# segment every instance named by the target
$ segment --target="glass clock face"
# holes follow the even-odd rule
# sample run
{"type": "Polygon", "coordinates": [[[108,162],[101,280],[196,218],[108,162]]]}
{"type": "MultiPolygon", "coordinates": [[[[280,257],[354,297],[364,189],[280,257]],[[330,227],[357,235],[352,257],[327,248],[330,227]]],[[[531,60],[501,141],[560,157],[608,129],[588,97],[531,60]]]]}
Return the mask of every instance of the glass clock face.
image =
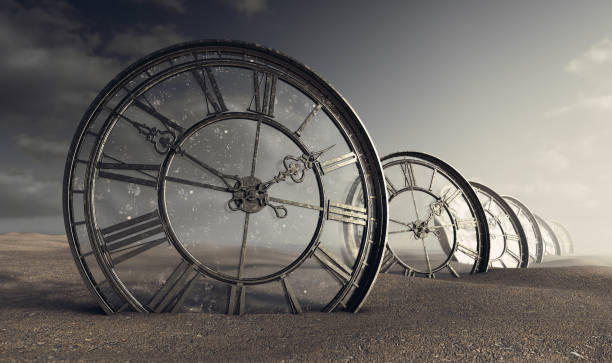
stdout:
{"type": "MultiPolygon", "coordinates": [[[[387,186],[387,193],[389,200],[389,227],[387,249],[380,272],[398,272],[412,276],[434,277],[438,274],[449,274],[458,277],[463,274],[486,271],[489,251],[486,218],[479,202],[468,182],[449,165],[434,157],[426,154],[413,152],[400,152],[386,156],[382,160],[387,186]]],[[[355,199],[364,200],[357,193],[355,199]]],[[[356,249],[359,243],[353,243],[356,249]]]]}
{"type": "Polygon", "coordinates": [[[355,311],[361,306],[376,277],[383,253],[387,205],[382,169],[375,150],[358,117],[342,97],[312,71],[282,54],[256,45],[223,41],[204,41],[177,45],[154,53],[126,69],[103,90],[87,111],[75,136],[66,167],[64,198],[66,227],[76,261],[86,283],[103,308],[110,313],[128,309],[145,312],[196,311],[220,313],[330,311],[338,308],[355,311]],[[352,237],[357,248],[346,251],[346,230],[356,231],[352,237]],[[358,190],[365,198],[347,203],[347,193],[358,190]]]}
{"type": "Polygon", "coordinates": [[[548,223],[556,237],[560,247],[561,255],[566,255],[574,253],[574,248],[573,241],[569,232],[560,222],[551,221],[548,223]]]}
{"type": "Polygon", "coordinates": [[[527,238],[529,254],[529,263],[541,263],[543,254],[543,245],[541,232],[535,217],[526,206],[517,199],[509,196],[503,196],[503,198],[510,206],[518,218],[527,238]]]}
{"type": "Polygon", "coordinates": [[[490,248],[489,263],[491,267],[506,268],[512,268],[527,267],[529,262],[529,248],[527,238],[519,219],[508,203],[499,195],[489,188],[479,183],[470,182],[484,208],[487,217],[490,240],[490,248]]]}
{"type": "Polygon", "coordinates": [[[556,235],[549,223],[542,218],[536,214],[534,215],[539,226],[542,234],[543,244],[543,255],[561,255],[561,247],[556,235]]]}

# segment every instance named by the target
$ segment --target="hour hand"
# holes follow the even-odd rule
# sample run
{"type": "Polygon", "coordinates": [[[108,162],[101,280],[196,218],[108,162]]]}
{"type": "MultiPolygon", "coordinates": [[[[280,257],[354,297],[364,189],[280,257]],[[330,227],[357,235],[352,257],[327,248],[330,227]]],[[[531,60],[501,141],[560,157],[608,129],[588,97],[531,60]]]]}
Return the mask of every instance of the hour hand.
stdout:
{"type": "Polygon", "coordinates": [[[267,188],[274,184],[286,180],[289,176],[293,182],[300,183],[303,181],[306,171],[314,168],[314,166],[320,156],[334,147],[335,144],[324,149],[300,156],[299,158],[292,155],[288,155],[283,158],[283,165],[285,170],[281,171],[272,179],[264,183],[265,187],[267,188]]]}

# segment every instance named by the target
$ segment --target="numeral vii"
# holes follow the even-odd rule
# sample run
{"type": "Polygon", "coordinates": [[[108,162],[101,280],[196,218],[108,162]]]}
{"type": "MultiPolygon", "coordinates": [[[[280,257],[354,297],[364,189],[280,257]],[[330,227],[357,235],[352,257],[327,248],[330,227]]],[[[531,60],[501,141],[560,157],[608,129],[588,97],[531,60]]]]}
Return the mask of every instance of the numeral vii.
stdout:
{"type": "Polygon", "coordinates": [[[196,271],[192,269],[190,264],[183,260],[175,269],[160,289],[155,294],[148,305],[155,312],[175,312],[182,306],[184,301],[192,287],[198,275],[196,271]]]}

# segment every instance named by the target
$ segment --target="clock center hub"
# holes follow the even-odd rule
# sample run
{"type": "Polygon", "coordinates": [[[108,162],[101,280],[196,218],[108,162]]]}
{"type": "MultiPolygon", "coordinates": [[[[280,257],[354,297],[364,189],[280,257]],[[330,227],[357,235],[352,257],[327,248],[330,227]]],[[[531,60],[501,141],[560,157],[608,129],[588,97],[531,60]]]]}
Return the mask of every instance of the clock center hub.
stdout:
{"type": "Polygon", "coordinates": [[[412,229],[414,234],[417,239],[421,239],[427,236],[430,231],[431,233],[431,231],[428,226],[428,222],[426,221],[417,221],[412,223],[412,229]]]}
{"type": "Polygon", "coordinates": [[[248,213],[253,213],[258,212],[268,205],[268,199],[267,188],[258,178],[251,176],[246,176],[237,181],[233,188],[232,197],[229,203],[230,209],[235,210],[241,210],[248,213]]]}

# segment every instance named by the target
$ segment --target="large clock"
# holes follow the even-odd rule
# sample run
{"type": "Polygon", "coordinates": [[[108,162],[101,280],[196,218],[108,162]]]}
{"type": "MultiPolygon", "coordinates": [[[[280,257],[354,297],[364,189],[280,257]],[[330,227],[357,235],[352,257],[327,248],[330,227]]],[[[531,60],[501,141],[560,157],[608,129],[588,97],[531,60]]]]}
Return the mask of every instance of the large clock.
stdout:
{"type": "MultiPolygon", "coordinates": [[[[422,153],[405,151],[387,155],[382,160],[387,186],[387,192],[389,203],[389,227],[387,247],[380,272],[398,272],[411,276],[434,277],[445,274],[456,277],[467,274],[486,271],[488,267],[489,241],[486,216],[476,195],[467,181],[452,167],[436,157],[422,153]]],[[[359,193],[354,193],[347,202],[364,199],[359,193]]],[[[360,243],[351,243],[353,238],[347,238],[347,245],[353,245],[357,251],[360,243]]],[[[347,232],[351,232],[355,228],[347,228],[347,232]]],[[[346,233],[350,237],[354,233],[346,233]]]]}
{"type": "Polygon", "coordinates": [[[103,89],[85,114],[75,134],[66,165],[63,193],[66,230],[78,269],[95,298],[107,313],[131,310],[140,312],[197,311],[236,314],[247,312],[357,311],[362,305],[378,273],[384,248],[387,220],[387,200],[381,164],[371,140],[355,112],[331,86],[306,67],[291,58],[261,46],[231,41],[201,41],[181,44],[158,51],[128,67],[103,89]],[[358,248],[346,252],[345,233],[347,226],[356,232],[358,248]],[[357,188],[364,198],[347,203],[347,195],[357,188]]]}

